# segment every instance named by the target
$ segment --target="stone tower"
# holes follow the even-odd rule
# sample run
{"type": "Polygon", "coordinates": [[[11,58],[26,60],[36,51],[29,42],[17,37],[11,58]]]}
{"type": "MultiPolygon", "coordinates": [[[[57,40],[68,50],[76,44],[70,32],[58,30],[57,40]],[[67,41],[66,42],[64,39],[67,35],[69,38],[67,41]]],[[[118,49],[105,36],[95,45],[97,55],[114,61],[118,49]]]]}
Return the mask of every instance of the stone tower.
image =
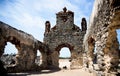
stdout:
{"type": "MultiPolygon", "coordinates": [[[[52,68],[54,65],[54,67],[58,67],[59,65],[59,53],[61,49],[61,48],[65,47],[69,48],[69,49],[71,53],[71,63],[70,67],[73,68],[81,68],[81,67],[83,64],[83,59],[82,55],[83,53],[83,49],[82,44],[83,46],[83,40],[85,33],[86,29],[85,31],[81,31],[81,29],[77,26],[74,24],[74,12],[67,10],[66,6],[64,9],[63,7],[63,11],[57,13],[56,16],[57,20],[56,21],[56,25],[53,27],[49,29],[48,28],[49,32],[46,32],[45,30],[44,37],[44,42],[49,48],[49,50],[51,53],[48,57],[47,63],[48,61],[49,67],[51,64],[52,68]]],[[[47,30],[47,27],[46,28],[47,30]]]]}
{"type": "Polygon", "coordinates": [[[87,29],[87,22],[85,18],[82,18],[81,24],[82,30],[82,31],[86,31],[87,29]]]}
{"type": "Polygon", "coordinates": [[[45,33],[51,32],[50,31],[51,26],[49,21],[46,21],[45,26],[45,33]]]}
{"type": "MultiPolygon", "coordinates": [[[[59,24],[58,28],[61,27],[67,28],[68,27],[74,28],[73,27],[72,25],[74,24],[74,13],[71,11],[67,11],[66,6],[65,8],[64,6],[63,11],[59,12],[56,14],[57,18],[57,22],[56,22],[58,26],[59,24]]],[[[61,29],[62,29],[63,28],[61,28],[61,29]]]]}

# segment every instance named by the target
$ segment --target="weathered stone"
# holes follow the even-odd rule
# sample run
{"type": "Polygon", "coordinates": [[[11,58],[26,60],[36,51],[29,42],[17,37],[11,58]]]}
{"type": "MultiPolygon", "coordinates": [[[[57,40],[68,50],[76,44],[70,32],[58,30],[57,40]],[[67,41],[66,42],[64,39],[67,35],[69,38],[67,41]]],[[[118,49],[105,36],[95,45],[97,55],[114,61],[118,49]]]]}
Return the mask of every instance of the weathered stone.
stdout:
{"type": "Polygon", "coordinates": [[[96,64],[93,65],[94,69],[94,70],[99,71],[100,69],[98,65],[96,64]]]}
{"type": "Polygon", "coordinates": [[[9,69],[13,69],[12,72],[17,72],[29,70],[34,69],[37,67],[37,69],[48,68],[58,68],[59,62],[58,64],[59,58],[59,51],[64,47],[68,47],[71,53],[71,67],[72,69],[85,67],[85,70],[87,67],[89,71],[92,72],[96,73],[97,76],[115,76],[120,74],[119,72],[120,68],[119,66],[120,60],[119,62],[120,57],[119,42],[118,44],[116,29],[120,29],[120,0],[95,0],[94,8],[93,9],[89,24],[89,28],[87,30],[87,25],[86,20],[87,19],[83,18],[81,24],[82,30],[77,26],[74,23],[74,12],[70,11],[67,11],[67,10],[66,6],[63,10],[63,11],[56,13],[57,19],[56,23],[58,23],[53,27],[51,29],[50,22],[46,20],[45,26],[44,41],[43,43],[37,40],[32,36],[31,35],[24,32],[16,29],[2,22],[0,22],[0,58],[4,52],[4,47],[5,49],[6,42],[10,42],[15,45],[15,46],[18,50],[18,54],[16,56],[16,60],[15,67],[10,67],[9,66],[8,71],[12,71],[9,69]],[[44,51],[40,51],[42,55],[42,63],[40,67],[35,66],[35,60],[37,52],[37,50],[42,50],[44,51]],[[96,63],[98,64],[94,64],[95,57],[96,59],[96,63]]]}
{"type": "Polygon", "coordinates": [[[46,55],[43,54],[47,54],[47,49],[46,45],[39,41],[29,34],[26,33],[20,30],[18,30],[2,22],[0,22],[0,58],[3,55],[5,46],[7,42],[10,42],[15,45],[16,49],[18,50],[18,52],[15,59],[16,59],[15,63],[16,61],[14,68],[13,66],[9,67],[8,67],[7,71],[8,69],[8,72],[18,72],[23,71],[32,70],[32,68],[35,64],[35,59],[37,56],[37,50],[40,50],[43,55],[43,63],[42,65],[46,66],[46,55]],[[14,69],[13,70],[9,69],[10,68],[14,69]]]}
{"type": "Polygon", "coordinates": [[[82,45],[83,43],[83,39],[87,29],[87,24],[85,18],[82,19],[82,24],[81,22],[82,26],[81,24],[82,28],[82,32],[81,29],[79,27],[74,24],[74,13],[70,11],[67,11],[66,7],[65,9],[64,7],[63,11],[59,12],[55,15],[57,15],[57,24],[52,28],[51,29],[49,32],[50,33],[46,33],[45,31],[44,43],[49,46],[50,51],[52,51],[51,57],[52,59],[51,58],[52,62],[51,65],[57,66],[58,68],[59,62],[58,64],[59,58],[59,50],[60,52],[61,48],[66,47],[68,47],[71,53],[71,67],[72,69],[77,68],[81,68],[83,65],[83,55],[82,57],[83,51],[82,45]]]}
{"type": "Polygon", "coordinates": [[[57,15],[57,23],[52,29],[49,21],[46,21],[45,26],[44,41],[43,43],[34,38],[33,36],[22,31],[12,27],[2,22],[0,22],[0,56],[2,56],[3,55],[5,46],[7,42],[12,42],[10,43],[14,44],[18,51],[18,54],[16,55],[15,66],[9,67],[7,68],[8,72],[17,72],[30,70],[39,69],[49,68],[50,69],[59,68],[59,62],[58,64],[59,58],[59,53],[60,49],[64,47],[68,47],[70,49],[71,55],[71,65],[70,65],[72,69],[77,68],[82,68],[83,64],[83,49],[82,45],[83,43],[83,39],[87,29],[87,25],[86,20],[87,19],[83,18],[81,23],[82,31],[81,30],[79,27],[74,24],[74,13],[71,11],[67,11],[67,10],[65,7],[62,12],[59,12],[55,15],[57,15]],[[35,63],[35,59],[37,55],[37,50],[41,50],[40,51],[42,55],[42,64],[39,66],[41,67],[37,67],[35,63]],[[9,70],[12,69],[14,70],[9,70]]]}
{"type": "Polygon", "coordinates": [[[4,65],[2,61],[0,59],[0,75],[5,76],[7,76],[7,71],[4,67],[3,65],[4,65]]]}
{"type": "Polygon", "coordinates": [[[86,45],[85,47],[85,51],[88,51],[87,55],[89,55],[92,59],[93,52],[91,52],[95,49],[96,49],[97,55],[97,64],[98,64],[101,71],[98,70],[97,74],[101,76],[107,75],[109,76],[111,73],[111,75],[115,75],[117,72],[116,68],[117,69],[118,68],[119,60],[120,56],[119,58],[119,47],[117,38],[116,29],[120,29],[120,3],[119,5],[120,1],[118,0],[95,0],[94,6],[90,20],[89,27],[89,28],[86,33],[84,40],[84,45],[86,45]],[[93,38],[91,39],[95,41],[94,42],[92,41],[91,43],[90,38],[93,38]],[[113,73],[114,72],[116,73],[113,73]]]}

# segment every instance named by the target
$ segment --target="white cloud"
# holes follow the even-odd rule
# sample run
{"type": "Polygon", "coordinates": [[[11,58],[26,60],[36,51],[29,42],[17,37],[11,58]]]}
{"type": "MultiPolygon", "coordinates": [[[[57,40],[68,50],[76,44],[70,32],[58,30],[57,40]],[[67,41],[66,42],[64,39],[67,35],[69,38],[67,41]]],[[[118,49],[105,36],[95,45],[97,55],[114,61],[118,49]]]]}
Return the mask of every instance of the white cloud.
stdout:
{"type": "Polygon", "coordinates": [[[14,27],[20,30],[22,30],[30,34],[31,34],[37,39],[41,41],[43,41],[45,25],[44,25],[46,20],[49,20],[51,22],[51,26],[55,25],[56,19],[56,13],[60,11],[62,11],[63,6],[64,7],[67,7],[69,11],[70,10],[73,11],[75,14],[75,25],[76,23],[79,27],[81,22],[80,22],[82,17],[87,17],[87,21],[89,17],[88,16],[90,15],[90,11],[92,7],[91,7],[94,0],[11,0],[13,1],[8,0],[4,0],[4,4],[1,4],[0,2],[0,20],[1,20],[6,23],[9,24],[14,27]],[[91,1],[93,2],[90,2],[91,1]]]}
{"type": "Polygon", "coordinates": [[[50,20],[52,26],[55,25],[56,20],[55,13],[60,12],[58,11],[62,11],[62,8],[66,6],[68,9],[69,10],[73,11],[74,13],[75,11],[75,25],[76,23],[79,27],[80,25],[81,17],[87,17],[87,20],[88,18],[89,17],[84,14],[90,7],[88,7],[92,4],[89,2],[86,1],[88,0],[74,0],[76,1],[68,0],[33,0],[35,1],[31,0],[16,0],[13,2],[11,2],[8,0],[5,5],[4,8],[0,8],[3,9],[0,14],[5,17],[11,19],[7,22],[11,22],[12,21],[14,25],[14,22],[18,24],[13,26],[17,27],[19,29],[31,34],[34,36],[33,34],[35,33],[39,34],[38,33],[42,32],[43,35],[44,33],[44,28],[45,28],[44,24],[46,20],[50,20]],[[28,29],[38,29],[36,30],[38,31],[33,32],[30,30],[28,29]],[[84,5],[82,9],[83,9],[85,10],[81,10],[81,5],[84,5]],[[75,4],[77,3],[78,5],[75,4]],[[38,28],[40,29],[39,31],[38,28]]]}

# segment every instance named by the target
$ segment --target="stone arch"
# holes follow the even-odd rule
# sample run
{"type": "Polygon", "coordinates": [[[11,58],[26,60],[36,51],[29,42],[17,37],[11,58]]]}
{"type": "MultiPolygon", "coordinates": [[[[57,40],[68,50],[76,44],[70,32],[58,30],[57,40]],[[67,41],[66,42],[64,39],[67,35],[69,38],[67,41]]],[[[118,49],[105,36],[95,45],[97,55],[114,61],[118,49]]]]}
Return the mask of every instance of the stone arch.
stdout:
{"type": "MultiPolygon", "coordinates": [[[[6,43],[9,42],[14,45],[15,45],[16,48],[18,52],[19,53],[20,49],[20,41],[16,38],[14,36],[10,36],[6,38],[5,39],[5,44],[3,48],[6,48],[4,47],[8,44],[6,43]]],[[[15,63],[15,65],[18,64],[18,60],[16,58],[15,63]]],[[[3,51],[2,55],[4,53],[4,49],[3,51]]],[[[19,55],[20,54],[15,54],[17,55],[15,56],[19,55]]]]}
{"type": "Polygon", "coordinates": [[[15,57],[18,51],[14,44],[11,43],[11,42],[7,42],[3,51],[2,56],[0,57],[0,59],[4,63],[4,67],[6,67],[7,68],[8,66],[11,67],[16,65],[16,58],[15,57]],[[11,47],[12,47],[12,48],[11,47]],[[10,49],[11,48],[11,49],[10,49]]]}
{"type": "Polygon", "coordinates": [[[102,50],[104,51],[104,56],[105,62],[104,62],[106,69],[105,67],[105,71],[107,71],[108,73],[108,71],[112,72],[116,72],[119,67],[118,65],[119,65],[120,54],[119,47],[119,43],[117,38],[117,34],[116,30],[120,28],[120,26],[118,26],[114,24],[114,27],[110,25],[108,32],[107,40],[106,41],[106,45],[105,43],[106,47],[102,50]]]}
{"type": "MultiPolygon", "coordinates": [[[[16,48],[18,52],[17,53],[15,57],[15,61],[14,65],[10,66],[7,67],[7,71],[10,72],[16,72],[20,71],[20,68],[17,68],[19,67],[17,66],[22,67],[18,65],[21,64],[19,60],[20,56],[19,56],[21,52],[21,45],[20,47],[21,43],[20,45],[20,40],[13,36],[9,36],[7,37],[1,36],[2,40],[2,45],[0,45],[0,46],[2,49],[0,51],[1,54],[0,57],[3,55],[5,47],[7,44],[7,42],[9,42],[14,45],[15,45],[16,48]]],[[[21,62],[22,62],[22,61],[21,60],[21,62]]]]}
{"type": "Polygon", "coordinates": [[[7,68],[8,72],[19,72],[24,71],[35,70],[36,66],[35,65],[35,61],[37,50],[41,50],[42,49],[41,53],[42,52],[43,53],[42,56],[43,54],[42,60],[43,58],[42,65],[43,63],[42,67],[46,67],[47,65],[47,61],[46,57],[47,59],[48,50],[47,46],[43,43],[34,38],[33,36],[22,31],[12,27],[2,22],[0,22],[0,58],[1,56],[4,52],[4,49],[7,42],[11,42],[10,43],[14,44],[18,51],[18,54],[16,56],[16,65],[12,67],[9,67],[7,68]]]}
{"type": "Polygon", "coordinates": [[[20,45],[20,41],[16,38],[14,36],[10,36],[8,37],[6,42],[10,42],[15,45],[15,46],[18,51],[18,53],[16,55],[16,61],[15,65],[18,65],[19,63],[19,61],[17,57],[19,57],[20,52],[21,50],[19,49],[21,49],[20,45]]]}
{"type": "Polygon", "coordinates": [[[4,54],[17,54],[18,52],[18,50],[15,46],[15,45],[10,42],[7,42],[7,44],[4,49],[4,54]]]}
{"type": "MultiPolygon", "coordinates": [[[[1,55],[0,56],[4,53],[4,49],[7,44],[7,42],[9,42],[12,43],[13,45],[15,45],[16,49],[19,51],[20,48],[20,41],[16,38],[12,36],[10,36],[6,38],[3,37],[3,38],[1,39],[2,41],[1,42],[4,43],[1,45],[1,48],[3,48],[3,52],[1,52],[1,55]]],[[[2,51],[2,50],[1,50],[2,51]]]]}
{"type": "Polygon", "coordinates": [[[88,40],[88,46],[89,44],[88,48],[89,52],[89,56],[93,59],[94,57],[93,52],[94,54],[95,44],[95,39],[91,37],[89,37],[88,40]]]}
{"type": "Polygon", "coordinates": [[[97,55],[96,51],[97,53],[96,48],[96,43],[95,38],[91,37],[88,37],[88,49],[87,56],[88,54],[88,59],[86,63],[87,67],[90,68],[95,69],[94,67],[96,63],[97,65],[97,55]],[[94,68],[92,68],[92,67],[93,67],[94,68]]]}
{"type": "Polygon", "coordinates": [[[14,44],[17,49],[19,54],[20,48],[20,39],[19,41],[16,37],[12,36],[9,36],[6,40],[6,42],[9,42],[13,44],[13,46],[14,44]]]}
{"type": "MultiPolygon", "coordinates": [[[[35,51],[35,59],[34,60],[36,59],[37,55],[37,50],[41,53],[42,59],[41,58],[42,61],[40,65],[39,66],[37,65],[36,69],[41,70],[42,69],[46,69],[48,67],[47,64],[47,55],[49,54],[48,51],[49,50],[47,46],[41,42],[39,40],[36,45],[36,47],[34,51],[35,51]]],[[[36,61],[34,61],[34,62],[35,62],[36,61]]]]}
{"type": "Polygon", "coordinates": [[[71,58],[72,60],[73,54],[74,56],[73,51],[74,47],[71,45],[67,43],[64,43],[59,45],[55,48],[55,52],[56,50],[58,54],[56,54],[57,56],[57,62],[59,66],[59,58],[60,52],[62,48],[67,47],[69,50],[71,54],[70,60],[71,58]]]}
{"type": "Polygon", "coordinates": [[[37,50],[37,52],[35,60],[35,64],[39,66],[41,65],[42,61],[42,55],[40,51],[41,50],[37,50]]]}
{"type": "Polygon", "coordinates": [[[62,50],[59,51],[59,68],[64,69],[70,69],[71,61],[71,52],[69,48],[68,47],[64,47],[60,49],[62,50]]]}
{"type": "MultiPolygon", "coordinates": [[[[65,47],[67,47],[69,49],[71,56],[70,55],[70,60],[69,61],[71,66],[71,61],[74,55],[73,53],[74,47],[75,46],[73,46],[68,43],[64,43],[59,45],[55,48],[55,51],[59,52],[58,53],[57,58],[58,56],[57,60],[58,58],[57,62],[58,60],[58,65],[60,65],[59,61],[59,57],[61,49],[65,47]]],[[[65,66],[68,67],[65,65],[61,67],[58,68],[61,68],[65,66]]],[[[70,68],[70,67],[69,66],[69,68],[70,68]]]]}
{"type": "Polygon", "coordinates": [[[120,16],[119,13],[120,15],[120,4],[119,6],[120,1],[118,0],[113,0],[113,2],[112,6],[114,9],[113,15],[114,14],[111,19],[111,23],[109,25],[106,39],[106,43],[105,46],[107,46],[103,49],[104,53],[104,57],[105,61],[104,63],[105,67],[105,71],[108,72],[109,70],[110,73],[114,72],[118,72],[117,71],[119,67],[118,65],[119,65],[120,54],[119,47],[119,43],[117,38],[117,34],[116,30],[119,29],[120,29],[120,18],[119,20],[120,16]]]}
{"type": "Polygon", "coordinates": [[[35,59],[34,57],[34,63],[36,67],[35,68],[36,70],[40,70],[43,69],[44,63],[44,59],[43,61],[44,55],[43,49],[44,50],[43,48],[38,48],[36,49],[35,50],[35,54],[34,52],[35,56],[34,54],[35,59]],[[38,56],[37,55],[38,52],[41,54],[40,57],[38,56]],[[42,60],[42,62],[39,61],[42,60]],[[42,55],[42,59],[41,57],[42,55]],[[38,57],[39,57],[39,58],[38,59],[38,57]]]}
{"type": "MultiPolygon", "coordinates": [[[[47,64],[53,68],[53,66],[58,67],[59,65],[58,61],[59,59],[59,52],[62,47],[68,47],[70,49],[71,55],[71,59],[72,59],[70,68],[73,69],[82,68],[83,64],[83,46],[82,48],[83,43],[83,39],[86,32],[86,28],[88,28],[86,27],[85,28],[82,32],[81,30],[78,26],[74,24],[74,12],[70,11],[67,11],[66,7],[65,9],[64,7],[63,11],[58,12],[56,15],[57,20],[56,21],[56,25],[51,28],[52,29],[48,32],[50,33],[46,33],[45,31],[44,39],[44,43],[48,46],[50,50],[48,50],[52,53],[49,55],[48,54],[47,63],[47,64]]],[[[83,25],[85,23],[85,27],[86,26],[87,22],[86,24],[84,21],[83,25]]]]}
{"type": "Polygon", "coordinates": [[[71,45],[67,43],[64,43],[59,45],[55,48],[55,51],[60,51],[60,49],[64,47],[68,47],[71,53],[74,47],[71,45]]]}
{"type": "Polygon", "coordinates": [[[40,66],[41,62],[42,64],[41,60],[42,62],[42,57],[41,50],[37,50],[36,52],[35,63],[37,66],[40,66]],[[38,54],[39,54],[39,55],[38,56],[38,54]]]}
{"type": "Polygon", "coordinates": [[[7,42],[3,51],[4,51],[4,52],[1,57],[1,60],[5,63],[4,66],[15,66],[16,64],[16,56],[18,52],[18,50],[15,46],[15,45],[10,42],[7,42]]]}
{"type": "Polygon", "coordinates": [[[60,49],[62,50],[59,51],[59,57],[67,58],[71,58],[71,52],[69,48],[68,47],[64,47],[60,49]]]}
{"type": "MultiPolygon", "coordinates": [[[[92,16],[94,17],[91,17],[89,25],[89,28],[86,35],[87,39],[91,34],[91,36],[95,35],[96,39],[95,37],[95,43],[97,46],[96,51],[97,49],[97,59],[98,67],[96,68],[99,68],[94,70],[97,71],[97,75],[112,75],[112,74],[114,75],[116,73],[118,72],[116,68],[118,65],[120,57],[119,57],[120,55],[118,54],[120,54],[118,50],[117,51],[118,47],[118,44],[116,36],[116,34],[115,30],[119,28],[120,26],[120,0],[106,0],[108,1],[103,0],[100,2],[95,1],[95,6],[94,4],[95,9],[93,9],[93,11],[92,16]],[[96,9],[98,8],[99,8],[99,11],[98,9],[96,13],[96,9]],[[113,74],[113,72],[115,73],[113,74]],[[105,13],[102,13],[103,12],[105,13]]],[[[91,51],[87,49],[89,49],[90,48],[86,46],[85,50],[87,51],[91,51]]],[[[88,43],[88,42],[86,38],[85,41],[87,45],[88,43]]],[[[88,46],[91,45],[90,43],[88,46]]]]}

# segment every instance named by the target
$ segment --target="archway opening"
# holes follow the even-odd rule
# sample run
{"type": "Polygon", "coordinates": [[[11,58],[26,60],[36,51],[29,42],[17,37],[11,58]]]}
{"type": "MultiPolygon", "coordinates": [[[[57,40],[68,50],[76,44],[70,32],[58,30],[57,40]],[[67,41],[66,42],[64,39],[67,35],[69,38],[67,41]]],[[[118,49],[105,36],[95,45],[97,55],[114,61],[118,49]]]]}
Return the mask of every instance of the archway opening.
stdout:
{"type": "Polygon", "coordinates": [[[93,58],[93,64],[97,64],[97,55],[96,44],[94,45],[93,54],[94,57],[93,58]]]}
{"type": "Polygon", "coordinates": [[[119,51],[120,49],[120,29],[118,29],[116,30],[117,34],[117,39],[119,43],[119,51]]]}
{"type": "Polygon", "coordinates": [[[62,69],[70,69],[71,54],[70,49],[66,47],[64,47],[60,49],[62,50],[59,51],[59,67],[62,69]]]}
{"type": "Polygon", "coordinates": [[[8,67],[16,64],[16,55],[18,52],[18,51],[14,44],[13,44],[9,42],[8,41],[6,46],[5,46],[3,55],[1,56],[1,60],[4,64],[5,67],[8,67]]]}
{"type": "Polygon", "coordinates": [[[41,50],[37,50],[37,55],[35,61],[35,65],[36,63],[39,67],[42,63],[42,55],[40,51],[41,50]]]}
{"type": "Polygon", "coordinates": [[[95,41],[91,36],[88,41],[89,47],[89,54],[92,59],[93,63],[93,64],[97,64],[97,53],[95,41]]]}

